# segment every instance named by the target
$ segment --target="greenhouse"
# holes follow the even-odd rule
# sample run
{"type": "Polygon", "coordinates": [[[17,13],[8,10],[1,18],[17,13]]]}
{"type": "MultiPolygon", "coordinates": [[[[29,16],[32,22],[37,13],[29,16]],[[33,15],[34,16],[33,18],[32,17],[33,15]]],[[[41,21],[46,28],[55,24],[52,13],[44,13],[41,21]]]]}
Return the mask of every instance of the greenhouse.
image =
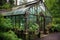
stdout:
{"type": "Polygon", "coordinates": [[[52,20],[51,15],[47,9],[44,5],[44,4],[38,1],[37,1],[24,5],[26,7],[19,8],[15,10],[9,12],[3,13],[2,13],[4,17],[4,18],[8,18],[11,19],[12,23],[11,21],[13,27],[16,28],[14,27],[19,28],[21,28],[18,30],[22,30],[26,32],[32,31],[36,31],[36,34],[39,34],[40,30],[41,31],[45,32],[47,26],[51,24],[52,20]],[[34,26],[36,26],[35,28],[34,30],[34,26]]]}

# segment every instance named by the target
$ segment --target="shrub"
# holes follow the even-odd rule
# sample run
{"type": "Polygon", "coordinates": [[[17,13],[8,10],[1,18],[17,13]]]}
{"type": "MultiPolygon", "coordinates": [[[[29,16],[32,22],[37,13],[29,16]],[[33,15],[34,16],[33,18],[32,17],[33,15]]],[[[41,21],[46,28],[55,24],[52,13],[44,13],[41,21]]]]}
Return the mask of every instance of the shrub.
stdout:
{"type": "Polygon", "coordinates": [[[0,15],[0,40],[21,40],[23,39],[19,39],[14,32],[10,30],[10,29],[14,28],[12,26],[11,20],[9,19],[5,19],[4,17],[0,15]],[[8,28],[8,32],[7,30],[8,28]]]}
{"type": "Polygon", "coordinates": [[[59,32],[60,32],[60,24],[57,24],[55,29],[59,32]]]}
{"type": "Polygon", "coordinates": [[[53,33],[55,29],[55,26],[52,26],[51,29],[53,33]]]}
{"type": "Polygon", "coordinates": [[[0,6],[0,9],[2,9],[2,6],[0,6]]]}
{"type": "Polygon", "coordinates": [[[50,29],[51,32],[60,32],[60,25],[58,24],[54,24],[56,25],[52,25],[52,27],[50,29]]]}
{"type": "MultiPolygon", "coordinates": [[[[0,32],[0,40],[4,39],[3,40],[19,40],[18,38],[13,31],[5,32],[4,33],[3,32],[0,32]]],[[[22,40],[20,39],[20,40],[22,40]]]]}
{"type": "Polygon", "coordinates": [[[4,9],[10,9],[11,7],[12,6],[8,3],[6,3],[1,7],[4,9]]]}
{"type": "Polygon", "coordinates": [[[10,19],[6,19],[1,16],[0,17],[0,31],[4,31],[8,29],[9,30],[13,28],[12,25],[11,20],[10,19]]]}

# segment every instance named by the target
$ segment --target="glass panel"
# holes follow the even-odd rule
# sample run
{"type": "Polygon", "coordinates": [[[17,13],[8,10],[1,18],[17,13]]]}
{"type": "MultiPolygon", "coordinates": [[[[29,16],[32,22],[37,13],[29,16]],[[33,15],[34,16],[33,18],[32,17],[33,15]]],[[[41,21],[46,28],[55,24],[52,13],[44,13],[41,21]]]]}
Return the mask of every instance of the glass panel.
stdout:
{"type": "Polygon", "coordinates": [[[51,18],[50,17],[46,17],[45,20],[46,22],[45,23],[46,25],[50,23],[51,22],[51,18]]]}
{"type": "Polygon", "coordinates": [[[38,14],[38,16],[41,11],[42,13],[42,8],[41,10],[40,6],[33,6],[35,7],[31,7],[29,10],[29,13],[32,14],[38,14]]]}
{"type": "Polygon", "coordinates": [[[25,28],[25,20],[24,15],[20,15],[19,17],[20,23],[20,29],[22,26],[23,30],[22,28],[23,31],[25,28]]]}
{"type": "Polygon", "coordinates": [[[13,26],[15,27],[15,16],[13,16],[12,19],[13,26]]]}
{"type": "Polygon", "coordinates": [[[12,26],[14,26],[13,23],[12,16],[7,16],[4,18],[9,19],[10,19],[12,24],[12,26]]]}
{"type": "Polygon", "coordinates": [[[46,9],[45,14],[46,12],[46,16],[51,16],[50,12],[46,9]]]}
{"type": "Polygon", "coordinates": [[[37,21],[37,20],[36,16],[32,15],[29,15],[28,18],[28,27],[29,31],[35,31],[36,33],[37,34],[38,34],[39,26],[36,21],[37,21]]]}
{"type": "Polygon", "coordinates": [[[36,12],[34,7],[32,7],[31,9],[30,7],[29,13],[31,14],[35,14],[36,12]]]}
{"type": "Polygon", "coordinates": [[[36,16],[31,15],[30,14],[28,18],[29,22],[36,22],[36,16]]]}

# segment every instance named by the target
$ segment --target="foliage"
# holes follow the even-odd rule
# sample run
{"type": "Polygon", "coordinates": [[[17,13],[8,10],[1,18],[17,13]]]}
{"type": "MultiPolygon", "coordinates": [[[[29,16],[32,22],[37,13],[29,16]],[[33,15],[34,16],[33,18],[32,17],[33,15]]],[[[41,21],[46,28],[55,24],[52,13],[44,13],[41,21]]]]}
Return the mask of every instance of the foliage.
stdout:
{"type": "Polygon", "coordinates": [[[34,23],[29,23],[29,31],[37,31],[39,27],[38,24],[34,23]]]}
{"type": "MultiPolygon", "coordinates": [[[[39,27],[38,24],[34,23],[30,23],[28,24],[29,30],[30,31],[34,31],[38,30],[39,27]]],[[[24,28],[24,25],[20,25],[20,28],[19,26],[18,28],[18,23],[16,23],[17,26],[15,28],[19,30],[24,30],[25,26],[24,28]]]]}
{"type": "Polygon", "coordinates": [[[60,32],[60,24],[57,24],[55,29],[59,32],[60,32]]]}
{"type": "Polygon", "coordinates": [[[59,26],[60,22],[60,0],[46,0],[45,5],[46,3],[46,5],[50,11],[53,17],[52,23],[55,25],[52,25],[51,30],[51,31],[55,32],[53,31],[59,31],[60,33],[60,24],[59,26]]]}
{"type": "Polygon", "coordinates": [[[60,13],[60,0],[46,0],[46,2],[45,3],[49,10],[50,10],[53,17],[56,23],[56,24],[60,24],[60,15],[59,17],[60,13]],[[58,18],[58,19],[57,20],[57,18],[58,18]]]}
{"type": "Polygon", "coordinates": [[[12,8],[14,4],[14,0],[9,0],[9,2],[6,1],[8,0],[0,0],[0,9],[8,9],[12,8]]]}
{"type": "Polygon", "coordinates": [[[19,24],[21,25],[18,24],[20,23],[16,23],[16,27],[14,27],[15,29],[20,30],[24,30],[24,25],[19,24]]]}
{"type": "Polygon", "coordinates": [[[12,8],[14,5],[14,0],[9,0],[10,7],[12,8]]]}
{"type": "Polygon", "coordinates": [[[45,0],[45,3],[49,10],[52,8],[55,3],[55,0],[45,0]]]}
{"type": "Polygon", "coordinates": [[[18,38],[17,35],[13,31],[9,30],[13,28],[12,24],[10,19],[5,19],[2,15],[0,15],[0,40],[23,40],[18,38]],[[8,30],[7,29],[8,29],[8,30]],[[7,31],[6,31],[7,30],[7,31]]]}
{"type": "Polygon", "coordinates": [[[24,30],[24,26],[21,25],[20,28],[20,30],[24,30]]]}
{"type": "Polygon", "coordinates": [[[56,24],[52,24],[52,26],[50,30],[50,31],[54,32],[55,28],[56,28],[56,24]]]}
{"type": "Polygon", "coordinates": [[[0,33],[0,39],[3,40],[1,39],[6,40],[19,40],[13,31],[8,31],[10,32],[3,32],[5,33],[1,32],[0,33]]]}
{"type": "Polygon", "coordinates": [[[1,16],[0,19],[0,30],[4,31],[8,29],[12,29],[12,27],[13,29],[12,24],[10,19],[6,19],[1,16]]]}
{"type": "Polygon", "coordinates": [[[2,7],[2,8],[7,9],[11,8],[10,4],[9,3],[5,3],[2,7]]]}
{"type": "Polygon", "coordinates": [[[52,26],[50,30],[52,32],[60,32],[60,24],[52,24],[52,26]]]}
{"type": "Polygon", "coordinates": [[[6,0],[0,0],[0,6],[1,6],[6,3],[6,0]]]}
{"type": "Polygon", "coordinates": [[[14,4],[14,0],[9,0],[10,5],[11,4],[14,4]]]}

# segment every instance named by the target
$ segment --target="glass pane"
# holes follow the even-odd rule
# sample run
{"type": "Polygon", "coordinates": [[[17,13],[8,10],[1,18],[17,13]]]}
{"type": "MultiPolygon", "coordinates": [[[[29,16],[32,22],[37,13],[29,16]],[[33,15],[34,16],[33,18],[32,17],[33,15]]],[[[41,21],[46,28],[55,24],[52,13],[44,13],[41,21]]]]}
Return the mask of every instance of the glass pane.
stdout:
{"type": "Polygon", "coordinates": [[[46,17],[45,20],[46,22],[45,23],[46,25],[50,23],[51,22],[51,18],[50,17],[46,17]]]}
{"type": "Polygon", "coordinates": [[[31,15],[30,14],[28,18],[29,22],[36,22],[36,16],[31,15]]]}
{"type": "Polygon", "coordinates": [[[15,27],[15,16],[13,16],[12,19],[13,26],[15,27]]]}
{"type": "Polygon", "coordinates": [[[22,28],[23,31],[25,27],[25,20],[24,15],[21,15],[19,16],[20,28],[22,28]]]}

